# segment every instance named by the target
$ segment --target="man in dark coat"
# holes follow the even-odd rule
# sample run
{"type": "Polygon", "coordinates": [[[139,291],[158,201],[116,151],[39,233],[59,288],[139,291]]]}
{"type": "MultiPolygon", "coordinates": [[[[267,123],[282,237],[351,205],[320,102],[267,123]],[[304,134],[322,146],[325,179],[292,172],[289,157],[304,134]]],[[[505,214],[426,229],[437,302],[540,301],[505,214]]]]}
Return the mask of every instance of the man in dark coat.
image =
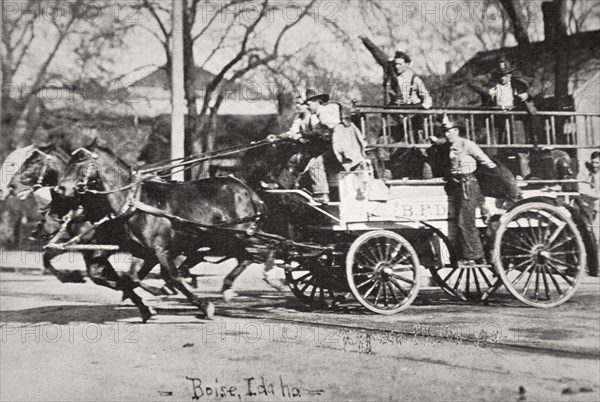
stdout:
{"type": "MultiPolygon", "coordinates": [[[[521,110],[526,111],[533,115],[538,113],[533,103],[533,98],[535,91],[531,89],[529,85],[521,73],[514,68],[505,58],[500,58],[497,69],[493,72],[491,85],[487,84],[483,84],[477,81],[470,82],[470,86],[483,97],[483,106],[489,106],[505,110],[521,110]]],[[[497,133],[498,138],[492,140],[501,143],[507,143],[522,144],[527,142],[523,119],[516,117],[513,124],[509,116],[503,119],[499,117],[496,121],[497,133]]],[[[535,131],[536,129],[533,123],[527,129],[535,131]]],[[[533,139],[538,134],[534,132],[529,136],[533,139]]]]}

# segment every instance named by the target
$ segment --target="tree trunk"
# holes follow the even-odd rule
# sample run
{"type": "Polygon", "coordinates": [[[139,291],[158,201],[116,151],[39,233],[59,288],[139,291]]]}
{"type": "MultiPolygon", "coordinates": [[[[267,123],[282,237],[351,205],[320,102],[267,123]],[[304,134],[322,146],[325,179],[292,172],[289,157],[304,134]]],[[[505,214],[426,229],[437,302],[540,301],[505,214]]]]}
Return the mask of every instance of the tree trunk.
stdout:
{"type": "Polygon", "coordinates": [[[523,12],[523,4],[521,0],[499,0],[508,16],[513,30],[513,33],[518,44],[518,45],[522,45],[529,44],[530,40],[528,35],[526,21],[525,23],[523,12]]]}

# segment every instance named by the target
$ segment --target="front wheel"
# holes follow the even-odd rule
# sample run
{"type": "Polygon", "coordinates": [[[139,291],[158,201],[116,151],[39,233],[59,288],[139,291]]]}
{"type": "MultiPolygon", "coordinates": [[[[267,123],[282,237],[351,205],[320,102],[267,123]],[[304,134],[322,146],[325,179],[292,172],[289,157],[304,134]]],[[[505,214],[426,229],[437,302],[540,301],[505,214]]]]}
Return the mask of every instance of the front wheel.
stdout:
{"type": "Polygon", "coordinates": [[[506,213],[501,219],[496,233],[492,261],[506,288],[515,297],[526,304],[536,307],[553,307],[562,304],[573,296],[580,284],[580,279],[585,267],[586,260],[586,250],[581,236],[567,209],[541,202],[534,202],[520,205],[506,213]]]}
{"type": "Polygon", "coordinates": [[[346,260],[346,275],[351,290],[356,299],[365,307],[373,312],[388,315],[396,313],[408,307],[416,297],[420,286],[419,261],[415,251],[408,241],[398,234],[387,230],[379,230],[366,233],[358,237],[352,244],[348,252],[346,260]]]}

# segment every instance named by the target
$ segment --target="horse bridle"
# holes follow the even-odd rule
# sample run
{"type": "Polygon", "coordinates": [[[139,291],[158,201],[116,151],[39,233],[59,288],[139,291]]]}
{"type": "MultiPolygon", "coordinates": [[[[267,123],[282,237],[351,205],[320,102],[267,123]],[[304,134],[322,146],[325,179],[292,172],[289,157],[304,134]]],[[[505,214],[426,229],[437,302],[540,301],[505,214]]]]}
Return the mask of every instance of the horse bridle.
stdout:
{"type": "Polygon", "coordinates": [[[42,186],[43,181],[51,159],[51,156],[40,150],[36,148],[37,149],[33,149],[32,154],[36,153],[40,154],[43,158],[43,164],[40,172],[35,184],[32,187],[34,191],[35,191],[41,188],[42,186]]]}
{"type": "MultiPolygon", "coordinates": [[[[88,192],[88,183],[92,173],[92,170],[94,166],[94,161],[88,163],[85,174],[83,179],[76,184],[76,191],[81,194],[88,192]]],[[[74,151],[70,154],[73,156],[79,153],[83,152],[89,156],[93,159],[97,159],[99,154],[92,152],[85,148],[79,148],[74,151]]]]}

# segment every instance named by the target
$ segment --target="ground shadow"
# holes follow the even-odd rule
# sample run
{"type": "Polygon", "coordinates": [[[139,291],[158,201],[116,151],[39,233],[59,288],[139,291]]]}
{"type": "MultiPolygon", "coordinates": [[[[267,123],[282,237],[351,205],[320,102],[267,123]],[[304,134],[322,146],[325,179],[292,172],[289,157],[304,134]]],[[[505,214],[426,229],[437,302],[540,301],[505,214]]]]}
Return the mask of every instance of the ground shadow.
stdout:
{"type": "Polygon", "coordinates": [[[0,311],[0,321],[4,323],[20,323],[24,324],[41,323],[48,323],[60,325],[65,325],[76,322],[83,323],[105,324],[122,320],[137,319],[141,322],[139,311],[136,307],[132,306],[110,305],[66,305],[64,306],[56,306],[40,307],[15,311],[0,311]]]}

